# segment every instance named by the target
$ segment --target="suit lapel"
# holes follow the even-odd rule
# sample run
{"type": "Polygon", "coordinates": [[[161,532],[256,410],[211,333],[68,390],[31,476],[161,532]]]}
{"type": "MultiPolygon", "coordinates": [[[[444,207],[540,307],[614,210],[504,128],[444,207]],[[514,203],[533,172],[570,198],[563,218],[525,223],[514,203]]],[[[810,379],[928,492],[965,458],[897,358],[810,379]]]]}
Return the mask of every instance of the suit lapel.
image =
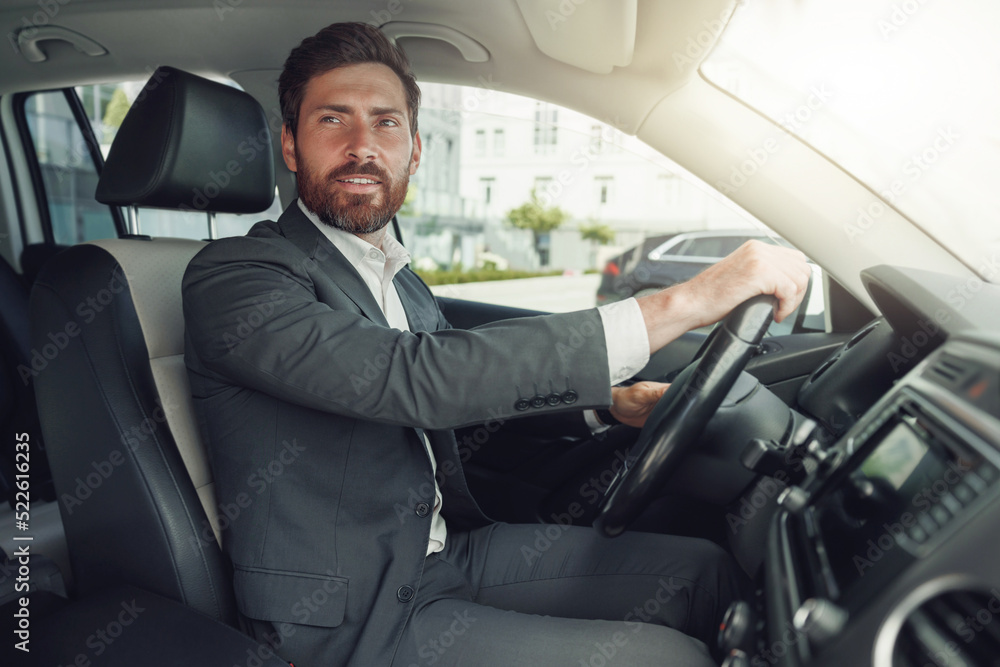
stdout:
{"type": "Polygon", "coordinates": [[[334,283],[355,303],[365,316],[376,323],[388,327],[388,322],[368,288],[356,270],[338,249],[316,227],[301,211],[296,201],[287,207],[277,221],[283,235],[300,249],[309,259],[313,260],[334,283]]]}
{"type": "Polygon", "coordinates": [[[410,291],[410,287],[408,282],[404,277],[407,271],[405,268],[398,272],[393,281],[408,321],[411,332],[432,330],[430,324],[423,318],[419,309],[416,305],[410,291]]]}

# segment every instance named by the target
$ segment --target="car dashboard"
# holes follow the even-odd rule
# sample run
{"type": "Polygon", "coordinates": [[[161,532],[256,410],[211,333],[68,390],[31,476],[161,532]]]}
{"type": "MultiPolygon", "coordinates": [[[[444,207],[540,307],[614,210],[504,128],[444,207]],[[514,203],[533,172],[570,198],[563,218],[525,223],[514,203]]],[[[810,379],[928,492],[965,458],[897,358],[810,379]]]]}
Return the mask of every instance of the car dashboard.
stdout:
{"type": "Polygon", "coordinates": [[[869,336],[864,345],[857,343],[874,329],[866,326],[817,373],[858,375],[858,367],[843,369],[865,353],[846,353],[854,344],[881,358],[869,367],[880,383],[884,365],[907,362],[910,369],[830,444],[822,426],[783,457],[792,483],[782,492],[768,532],[764,565],[756,602],[735,602],[721,625],[719,639],[726,665],[871,665],[883,667],[938,665],[996,665],[1000,650],[1000,576],[1000,561],[996,558],[1000,529],[1000,295],[997,286],[981,283],[975,295],[955,289],[956,279],[917,270],[877,267],[864,273],[863,280],[894,333],[892,348],[885,347],[885,337],[869,336]]]}
{"type": "Polygon", "coordinates": [[[756,623],[750,610],[729,615],[723,626],[729,665],[873,665],[877,667],[996,664],[1000,653],[1000,611],[1000,559],[996,558],[1000,529],[1000,329],[996,325],[999,301],[997,288],[983,283],[974,298],[960,303],[950,288],[954,280],[928,280],[926,273],[879,267],[863,276],[867,287],[897,335],[898,348],[888,352],[912,359],[916,365],[829,447],[818,442],[807,445],[799,483],[784,490],[768,536],[758,626],[763,629],[750,645],[740,645],[742,629],[756,623]]]}

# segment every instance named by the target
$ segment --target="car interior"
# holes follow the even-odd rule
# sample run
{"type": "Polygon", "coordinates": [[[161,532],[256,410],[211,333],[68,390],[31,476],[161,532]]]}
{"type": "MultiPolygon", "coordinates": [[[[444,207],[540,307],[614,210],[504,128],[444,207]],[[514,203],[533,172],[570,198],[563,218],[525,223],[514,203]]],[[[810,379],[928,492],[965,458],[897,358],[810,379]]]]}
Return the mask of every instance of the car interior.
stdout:
{"type": "MultiPolygon", "coordinates": [[[[0,511],[0,607],[10,626],[0,650],[6,664],[60,665],[195,664],[288,665],[279,652],[244,635],[229,564],[219,546],[240,508],[216,497],[185,371],[181,278],[191,256],[220,235],[217,217],[257,215],[295,200],[295,181],[282,162],[276,80],[289,49],[327,23],[352,20],[376,24],[407,51],[419,80],[495,88],[579,110],[645,142],[798,247],[822,270],[812,285],[825,300],[824,329],[769,333],[771,301],[749,301],[709,332],[689,332],[655,355],[636,378],[673,383],[642,431],[618,425],[598,439],[555,431],[530,417],[462,428],[455,435],[470,451],[464,470],[477,501],[491,518],[507,522],[593,526],[611,539],[629,529],[709,538],[730,552],[754,582],[755,596],[735,603],[721,621],[717,647],[725,665],[997,665],[1000,652],[1000,568],[994,555],[1000,530],[1000,273],[995,270],[996,237],[950,237],[802,135],[781,129],[780,147],[740,187],[719,187],[783,125],[708,76],[705,64],[748,8],[733,0],[585,2],[418,0],[268,3],[260,0],[94,2],[0,0],[0,18],[11,48],[0,51],[0,306],[2,347],[0,481],[8,502],[0,511]],[[72,243],[54,233],[56,215],[45,199],[60,173],[43,171],[24,108],[41,91],[64,95],[77,119],[85,119],[74,86],[131,79],[144,81],[105,158],[85,121],[72,159],[94,163],[93,205],[105,209],[111,236],[72,243]],[[184,212],[205,223],[198,239],[143,234],[143,218],[162,210],[184,212]],[[883,205],[875,223],[859,235],[844,230],[873,200],[883,205]]],[[[444,315],[458,329],[539,312],[534,310],[438,296],[444,315]]],[[[895,29],[966,10],[997,17],[988,4],[965,0],[951,9],[871,9],[895,29]]],[[[759,11],[784,7],[794,16],[798,3],[775,2],[759,11]]]]}

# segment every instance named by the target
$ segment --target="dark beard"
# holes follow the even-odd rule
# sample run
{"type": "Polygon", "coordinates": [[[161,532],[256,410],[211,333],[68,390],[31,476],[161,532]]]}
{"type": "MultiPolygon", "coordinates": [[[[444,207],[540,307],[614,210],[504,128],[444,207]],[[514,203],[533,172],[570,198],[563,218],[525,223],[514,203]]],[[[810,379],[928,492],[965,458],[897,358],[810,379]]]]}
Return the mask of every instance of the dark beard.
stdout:
{"type": "Polygon", "coordinates": [[[392,178],[384,169],[372,163],[348,163],[335,170],[324,179],[315,175],[297,156],[297,180],[299,197],[308,209],[314,212],[324,224],[354,234],[371,234],[384,228],[403,204],[407,193],[409,174],[406,167],[397,178],[392,178]],[[332,185],[337,179],[351,174],[372,176],[381,182],[382,192],[373,194],[349,194],[336,191],[332,185]],[[377,197],[381,199],[381,204],[373,204],[377,197]]]}

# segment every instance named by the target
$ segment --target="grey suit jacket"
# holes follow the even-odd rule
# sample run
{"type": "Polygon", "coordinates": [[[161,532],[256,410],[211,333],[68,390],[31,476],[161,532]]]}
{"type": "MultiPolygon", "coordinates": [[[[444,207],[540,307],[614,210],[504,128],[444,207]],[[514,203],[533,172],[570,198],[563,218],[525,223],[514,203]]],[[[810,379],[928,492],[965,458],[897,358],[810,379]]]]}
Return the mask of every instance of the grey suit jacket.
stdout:
{"type": "Polygon", "coordinates": [[[466,331],[450,329],[426,285],[407,267],[394,278],[412,333],[391,329],[366,285],[344,257],[293,203],[278,220],[257,223],[246,236],[213,241],[191,261],[183,281],[187,364],[195,404],[207,443],[223,522],[223,546],[233,564],[238,606],[259,639],[280,643],[279,654],[299,665],[388,665],[392,661],[421,578],[434,500],[431,466],[416,429],[425,429],[438,463],[438,479],[450,533],[487,523],[470,494],[460,466],[470,453],[458,450],[451,427],[610,404],[608,365],[602,325],[597,310],[503,321],[466,331]]]}

